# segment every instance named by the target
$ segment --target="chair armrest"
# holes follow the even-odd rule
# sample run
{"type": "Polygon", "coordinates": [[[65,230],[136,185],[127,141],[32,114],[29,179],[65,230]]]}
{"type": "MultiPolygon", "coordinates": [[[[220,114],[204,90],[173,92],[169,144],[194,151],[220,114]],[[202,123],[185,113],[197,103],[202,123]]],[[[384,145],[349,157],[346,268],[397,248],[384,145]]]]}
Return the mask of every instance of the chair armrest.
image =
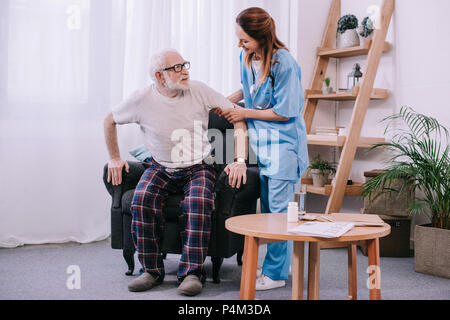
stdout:
{"type": "Polygon", "coordinates": [[[256,206],[256,202],[260,195],[260,188],[259,167],[247,167],[247,181],[245,185],[242,184],[239,189],[231,187],[228,182],[228,175],[224,172],[221,173],[216,184],[216,191],[218,199],[217,209],[217,214],[229,217],[237,215],[254,213],[248,211],[253,211],[256,206]]]}
{"type": "Polygon", "coordinates": [[[129,172],[127,173],[124,168],[122,171],[122,182],[119,186],[114,186],[109,182],[107,182],[108,172],[108,167],[107,163],[104,167],[103,175],[103,179],[105,186],[109,193],[112,197],[112,208],[121,208],[121,200],[122,196],[126,191],[134,189],[138,183],[141,177],[145,170],[144,166],[139,162],[127,161],[129,165],[129,172]]]}
{"type": "Polygon", "coordinates": [[[241,199],[258,199],[260,196],[260,186],[259,167],[247,167],[247,179],[246,184],[241,184],[240,188],[234,188],[229,185],[229,181],[228,176],[224,171],[218,179],[222,179],[222,183],[226,185],[226,190],[233,191],[236,198],[241,199]]]}

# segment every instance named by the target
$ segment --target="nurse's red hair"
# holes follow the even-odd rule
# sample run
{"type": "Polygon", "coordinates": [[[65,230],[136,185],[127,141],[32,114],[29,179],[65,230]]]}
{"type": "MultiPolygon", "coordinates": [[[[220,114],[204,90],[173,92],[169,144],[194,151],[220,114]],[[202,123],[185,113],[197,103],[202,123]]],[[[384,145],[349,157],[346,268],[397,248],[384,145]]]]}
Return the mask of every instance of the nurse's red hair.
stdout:
{"type": "MultiPolygon", "coordinates": [[[[260,79],[259,80],[261,84],[266,80],[269,75],[272,62],[272,56],[277,49],[284,49],[288,50],[284,44],[284,43],[279,40],[276,35],[276,27],[273,19],[264,9],[257,7],[251,7],[241,12],[236,18],[236,22],[249,36],[257,41],[263,52],[262,70],[260,79]]],[[[245,61],[247,67],[250,67],[254,53],[245,56],[245,61]]]]}

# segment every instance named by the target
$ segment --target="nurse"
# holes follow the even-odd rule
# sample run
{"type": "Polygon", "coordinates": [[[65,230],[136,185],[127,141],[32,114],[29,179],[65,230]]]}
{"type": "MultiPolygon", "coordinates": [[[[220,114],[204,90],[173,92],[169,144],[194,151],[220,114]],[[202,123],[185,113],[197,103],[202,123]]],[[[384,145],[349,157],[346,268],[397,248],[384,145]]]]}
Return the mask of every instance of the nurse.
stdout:
{"type": "MultiPolygon", "coordinates": [[[[243,11],[236,17],[236,34],[239,41],[238,45],[242,50],[240,58],[241,89],[228,97],[234,104],[244,99],[246,108],[237,107],[221,113],[232,123],[246,119],[248,126],[250,144],[257,157],[260,170],[261,192],[261,213],[287,213],[288,202],[294,200],[294,185],[300,182],[301,175],[308,165],[307,139],[304,120],[302,115],[303,99],[300,67],[282,42],[277,38],[275,22],[264,9],[253,7],[243,11]]],[[[289,273],[292,251],[292,241],[267,244],[267,250],[262,269],[262,273],[257,275],[256,290],[266,290],[284,286],[289,273]]]]}

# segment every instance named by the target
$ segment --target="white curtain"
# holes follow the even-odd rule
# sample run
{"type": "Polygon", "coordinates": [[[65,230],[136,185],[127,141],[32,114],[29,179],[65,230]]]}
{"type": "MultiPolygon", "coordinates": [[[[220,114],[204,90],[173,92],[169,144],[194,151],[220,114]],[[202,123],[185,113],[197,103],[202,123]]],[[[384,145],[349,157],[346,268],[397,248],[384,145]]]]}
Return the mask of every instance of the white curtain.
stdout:
{"type": "MultiPolygon", "coordinates": [[[[0,247],[14,247],[26,244],[55,243],[72,241],[83,243],[106,239],[110,233],[110,200],[102,181],[102,169],[108,158],[103,137],[103,119],[110,108],[135,90],[149,84],[148,67],[149,57],[156,51],[169,47],[178,49],[191,63],[191,78],[202,81],[226,95],[239,88],[238,60],[239,54],[234,28],[236,15],[245,7],[258,6],[265,8],[275,19],[280,37],[297,56],[297,0],[234,1],[214,0],[0,0],[0,247]]],[[[119,142],[122,158],[132,160],[127,151],[142,143],[138,128],[131,125],[119,127],[119,142]]]]}

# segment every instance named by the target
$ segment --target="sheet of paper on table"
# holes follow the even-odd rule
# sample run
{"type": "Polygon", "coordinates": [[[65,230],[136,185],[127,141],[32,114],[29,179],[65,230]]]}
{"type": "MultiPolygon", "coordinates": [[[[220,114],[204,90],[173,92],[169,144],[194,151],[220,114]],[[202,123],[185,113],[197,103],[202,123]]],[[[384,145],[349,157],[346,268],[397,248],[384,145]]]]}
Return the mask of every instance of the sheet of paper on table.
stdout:
{"type": "Polygon", "coordinates": [[[311,221],[334,222],[338,222],[353,223],[357,227],[380,227],[384,225],[383,221],[378,215],[366,214],[350,214],[334,213],[329,215],[321,214],[320,215],[316,214],[307,214],[300,216],[300,220],[311,221]]]}
{"type": "Polygon", "coordinates": [[[354,223],[356,227],[380,227],[384,226],[384,222],[378,215],[372,214],[348,214],[338,213],[334,213],[326,216],[332,221],[335,222],[349,222],[354,223]]]}
{"type": "Polygon", "coordinates": [[[337,238],[341,236],[354,227],[354,223],[330,222],[306,222],[288,230],[289,233],[300,235],[316,237],[331,238],[337,238]]]}

